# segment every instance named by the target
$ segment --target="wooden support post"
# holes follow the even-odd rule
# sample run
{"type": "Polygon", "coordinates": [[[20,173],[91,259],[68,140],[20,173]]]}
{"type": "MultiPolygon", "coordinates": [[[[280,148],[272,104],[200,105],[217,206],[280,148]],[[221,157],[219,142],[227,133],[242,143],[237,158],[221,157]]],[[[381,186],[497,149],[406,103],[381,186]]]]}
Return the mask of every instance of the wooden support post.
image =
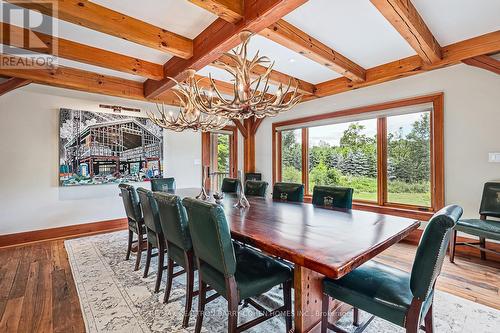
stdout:
{"type": "Polygon", "coordinates": [[[255,172],[255,131],[254,133],[255,118],[244,119],[244,125],[247,136],[244,139],[244,172],[247,173],[251,172],[255,172]]]}

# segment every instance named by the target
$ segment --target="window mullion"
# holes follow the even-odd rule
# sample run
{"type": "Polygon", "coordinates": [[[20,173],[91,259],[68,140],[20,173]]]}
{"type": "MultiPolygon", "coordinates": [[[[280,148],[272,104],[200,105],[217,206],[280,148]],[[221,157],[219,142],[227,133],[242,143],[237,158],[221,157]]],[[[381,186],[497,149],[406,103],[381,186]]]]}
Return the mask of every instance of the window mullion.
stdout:
{"type": "Polygon", "coordinates": [[[387,201],[387,117],[377,118],[377,197],[378,205],[384,205],[387,201]]]}
{"type": "Polygon", "coordinates": [[[308,183],[309,175],[309,168],[308,163],[309,165],[308,150],[308,128],[304,127],[301,134],[302,140],[302,182],[304,185],[304,190],[306,194],[309,194],[309,181],[308,183]]]}

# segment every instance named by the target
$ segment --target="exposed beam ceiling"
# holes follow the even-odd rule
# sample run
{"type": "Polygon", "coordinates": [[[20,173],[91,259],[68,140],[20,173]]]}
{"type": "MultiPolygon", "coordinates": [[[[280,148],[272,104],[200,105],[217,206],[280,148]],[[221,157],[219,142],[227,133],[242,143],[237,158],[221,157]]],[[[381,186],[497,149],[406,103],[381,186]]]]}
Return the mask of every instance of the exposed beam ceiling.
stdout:
{"type": "Polygon", "coordinates": [[[497,74],[500,74],[500,61],[486,55],[480,55],[482,56],[478,56],[468,59],[462,60],[463,63],[490,71],[497,74]]]}
{"type": "Polygon", "coordinates": [[[361,82],[365,80],[365,69],[329,47],[284,20],[279,20],[262,31],[260,34],[275,42],[292,50],[320,64],[325,66],[355,82],[361,82]]]}
{"type": "MultiPolygon", "coordinates": [[[[23,58],[4,54],[0,54],[0,63],[10,65],[0,67],[0,75],[2,75],[30,80],[36,83],[75,90],[138,100],[147,100],[143,94],[143,84],[140,82],[99,74],[92,72],[61,66],[54,68],[43,68],[29,69],[21,65],[23,58]]],[[[171,92],[168,92],[155,101],[171,105],[178,105],[177,97],[171,92]]]]}
{"type": "Polygon", "coordinates": [[[428,65],[418,55],[402,59],[368,69],[365,82],[359,83],[355,83],[345,78],[340,78],[324,82],[317,85],[316,95],[322,97],[377,84],[433,70],[460,63],[462,60],[486,54],[496,53],[500,51],[500,31],[490,33],[446,46],[442,48],[443,57],[441,61],[428,65]]]}
{"type": "MultiPolygon", "coordinates": [[[[258,32],[275,22],[308,0],[270,0],[266,1],[250,0],[244,1],[244,9],[245,17],[235,24],[227,22],[220,18],[215,21],[193,40],[193,56],[188,60],[175,57],[168,61],[164,66],[165,76],[174,78],[179,81],[185,79],[185,71],[189,68],[199,70],[208,65],[217,59],[224,53],[238,45],[240,43],[238,34],[244,30],[258,32]]],[[[150,98],[155,97],[176,85],[172,80],[164,79],[159,81],[149,80],[145,81],[145,96],[150,98]]]]}
{"type": "MultiPolygon", "coordinates": [[[[314,94],[315,88],[313,84],[306,81],[295,78],[283,73],[276,70],[272,70],[269,77],[270,82],[278,85],[280,84],[287,85],[291,80],[292,85],[296,82],[298,85],[298,92],[305,94],[314,94]]],[[[218,60],[219,63],[216,62],[212,63],[212,66],[224,69],[224,67],[220,63],[225,63],[226,64],[232,66],[233,62],[230,58],[223,54],[218,60]]],[[[266,72],[268,68],[261,65],[257,65],[252,72],[254,78],[258,76],[262,75],[266,72]]]]}
{"type": "MultiPolygon", "coordinates": [[[[62,20],[82,26],[152,48],[169,53],[181,58],[190,58],[193,54],[193,41],[187,38],[161,28],[142,21],[91,2],[87,0],[66,0],[62,1],[57,1],[57,17],[62,20]]],[[[51,3],[47,2],[25,1],[21,2],[12,0],[5,0],[14,4],[28,9],[37,10],[46,15],[51,16],[53,15],[51,3]]]]}
{"type": "Polygon", "coordinates": [[[18,78],[13,77],[8,79],[0,84],[0,96],[1,96],[11,91],[20,88],[32,82],[29,80],[18,78]]]}
{"type": "Polygon", "coordinates": [[[5,23],[1,23],[1,27],[0,44],[5,44],[26,49],[26,45],[32,46],[29,50],[36,52],[55,55],[63,58],[118,71],[158,80],[163,78],[163,69],[162,65],[135,58],[101,49],[48,35],[38,32],[21,28],[16,26],[5,23]],[[29,36],[29,44],[24,40],[24,36],[29,36]]]}
{"type": "Polygon", "coordinates": [[[209,11],[215,14],[226,21],[234,24],[238,22],[243,18],[244,0],[187,0],[192,3],[209,11]]]}
{"type": "MultiPolygon", "coordinates": [[[[313,37],[307,34],[284,20],[280,19],[262,30],[260,34],[279,44],[292,50],[320,64],[325,66],[342,75],[356,82],[362,82],[365,78],[365,69],[341,54],[325,45],[313,37]]],[[[189,0],[192,2],[208,10],[231,23],[237,22],[243,18],[243,11],[237,9],[237,7],[230,8],[224,4],[228,1],[222,0],[212,0],[208,1],[198,0],[189,0]]]]}
{"type": "Polygon", "coordinates": [[[441,47],[410,0],[370,0],[382,14],[386,18],[417,53],[425,63],[430,64],[439,62],[442,57],[442,52],[441,47]]]}

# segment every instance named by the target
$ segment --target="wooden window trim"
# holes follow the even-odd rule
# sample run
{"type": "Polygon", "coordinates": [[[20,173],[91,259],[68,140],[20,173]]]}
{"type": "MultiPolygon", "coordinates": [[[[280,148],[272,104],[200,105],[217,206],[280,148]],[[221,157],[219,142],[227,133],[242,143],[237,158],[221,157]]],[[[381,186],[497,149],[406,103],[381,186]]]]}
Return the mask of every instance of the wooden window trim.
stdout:
{"type": "MultiPolygon", "coordinates": [[[[273,184],[281,180],[281,131],[277,131],[277,128],[296,125],[334,118],[350,116],[427,103],[433,103],[430,122],[431,130],[430,136],[431,146],[431,208],[412,205],[393,203],[387,202],[387,118],[377,118],[377,152],[377,178],[377,202],[354,200],[352,208],[357,209],[426,220],[431,217],[433,213],[444,206],[444,93],[437,93],[428,95],[381,103],[299,118],[272,123],[272,150],[273,184]]],[[[302,178],[306,192],[305,201],[310,203],[311,199],[308,189],[308,127],[303,127],[302,132],[302,178]]]]}

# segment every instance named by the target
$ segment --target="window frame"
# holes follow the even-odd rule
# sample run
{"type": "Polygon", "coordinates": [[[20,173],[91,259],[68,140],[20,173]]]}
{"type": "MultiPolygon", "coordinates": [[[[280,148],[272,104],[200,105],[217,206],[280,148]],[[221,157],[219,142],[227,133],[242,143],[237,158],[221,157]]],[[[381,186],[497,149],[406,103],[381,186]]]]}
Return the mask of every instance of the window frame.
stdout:
{"type": "MultiPolygon", "coordinates": [[[[444,119],[443,115],[444,97],[443,93],[434,94],[404,99],[337,111],[272,123],[272,142],[273,146],[272,153],[273,184],[281,180],[281,147],[281,131],[276,128],[295,125],[299,126],[307,123],[341,117],[346,117],[367,113],[371,113],[379,111],[390,111],[385,117],[375,117],[370,119],[377,119],[377,201],[353,200],[353,208],[357,209],[421,219],[427,219],[435,212],[444,206],[444,119]],[[388,202],[387,175],[387,117],[391,117],[390,110],[403,107],[417,105],[427,103],[433,103],[433,109],[430,113],[430,152],[431,174],[430,180],[431,186],[431,207],[388,202]]],[[[309,187],[309,162],[308,127],[302,127],[302,179],[305,189],[305,201],[310,202],[312,198],[309,187]]],[[[350,121],[347,117],[346,123],[350,121]]]]}

